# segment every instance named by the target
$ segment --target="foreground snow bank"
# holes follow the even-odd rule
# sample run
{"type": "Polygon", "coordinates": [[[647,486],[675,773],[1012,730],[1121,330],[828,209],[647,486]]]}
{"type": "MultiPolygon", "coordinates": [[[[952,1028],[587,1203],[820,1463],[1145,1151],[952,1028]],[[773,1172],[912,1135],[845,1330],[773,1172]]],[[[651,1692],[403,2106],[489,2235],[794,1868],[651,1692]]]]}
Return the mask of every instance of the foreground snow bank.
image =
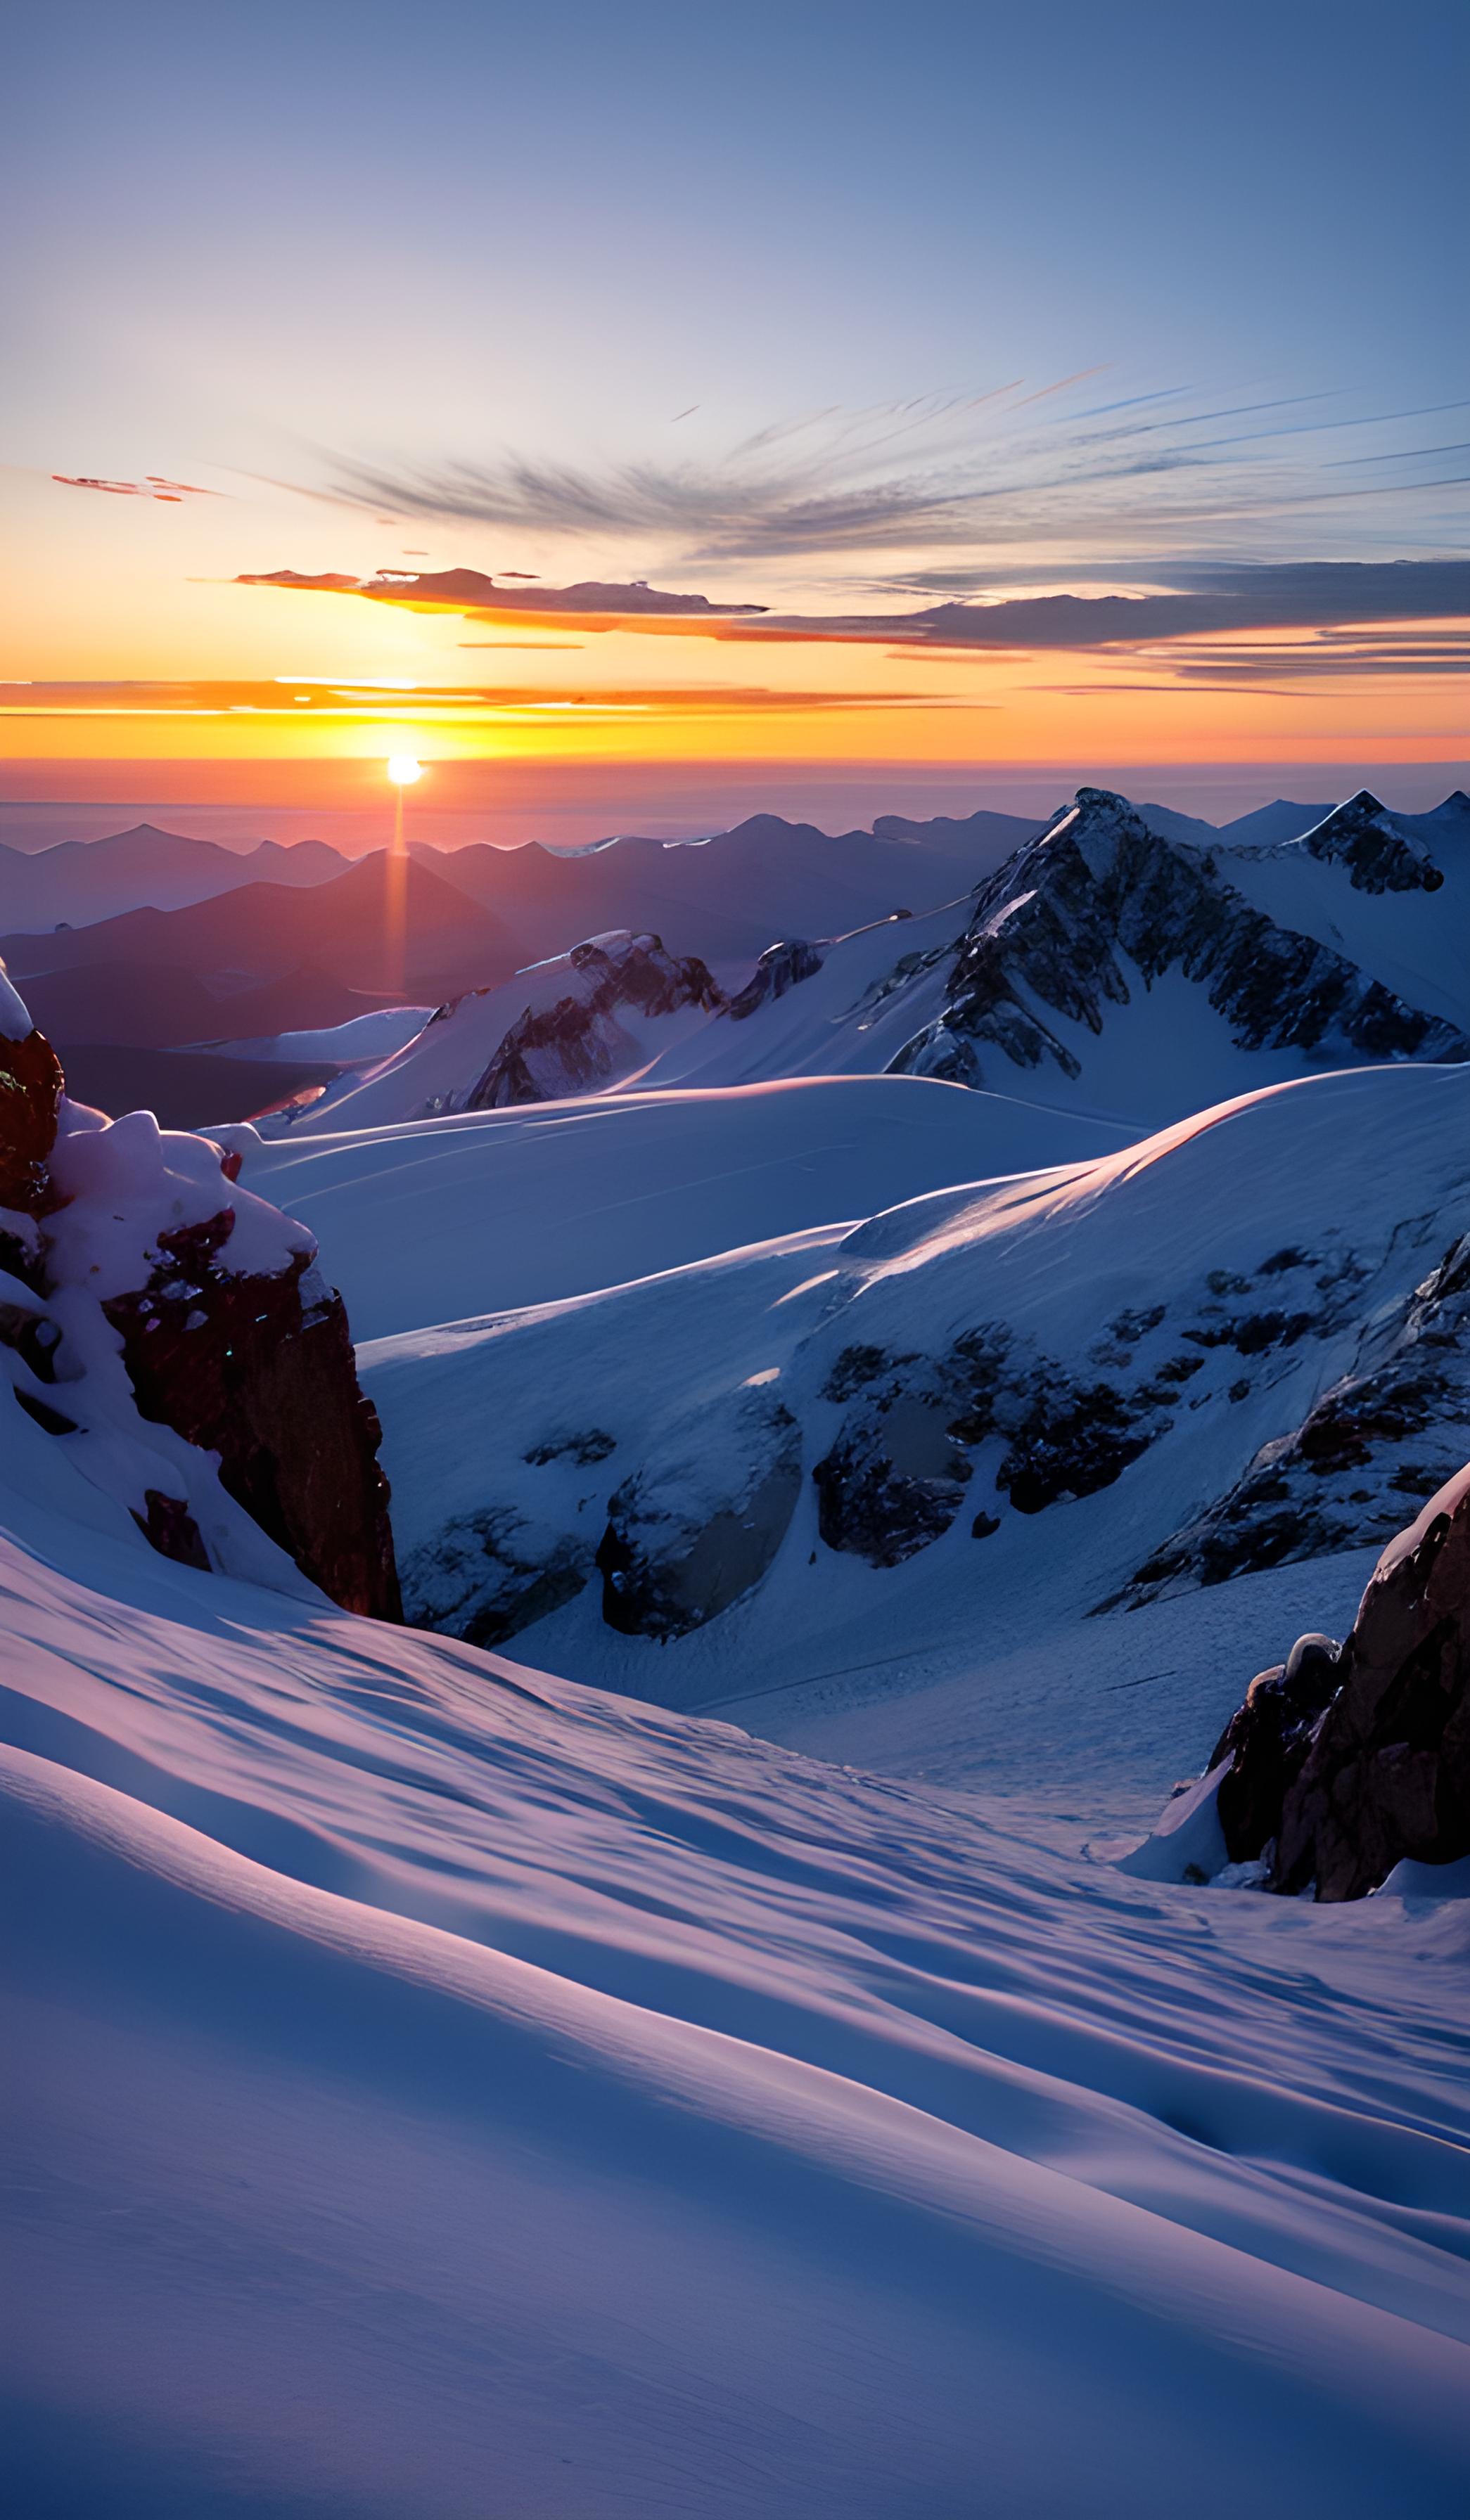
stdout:
{"type": "Polygon", "coordinates": [[[734,1732],[597,1695],[454,1645],[295,1604],[82,1535],[21,1495],[3,1517],[48,1554],[1,1544],[3,1850],[18,1931],[4,1945],[13,2048],[6,2413],[13,2488],[25,2506],[196,2520],[203,2514],[480,2520],[486,2510],[631,2520],[948,2520],[961,2509],[1177,2520],[1181,2477],[1202,2519],[1297,2520],[1305,2507],[1451,2520],[1470,2494],[1470,2312],[1463,1911],[1386,1901],[1336,1913],[1141,1884],[1038,1842],[1019,1814],[820,1767],[734,1732]]]}

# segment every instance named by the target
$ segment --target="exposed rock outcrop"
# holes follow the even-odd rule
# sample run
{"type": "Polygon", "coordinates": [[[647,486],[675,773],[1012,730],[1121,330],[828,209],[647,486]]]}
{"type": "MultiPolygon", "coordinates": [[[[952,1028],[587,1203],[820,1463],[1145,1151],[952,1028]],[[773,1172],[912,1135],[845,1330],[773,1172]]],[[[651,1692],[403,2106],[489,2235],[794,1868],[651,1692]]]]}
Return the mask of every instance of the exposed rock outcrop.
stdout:
{"type": "Polygon", "coordinates": [[[760,1007],[787,994],[792,987],[814,975],[822,968],[823,957],[817,947],[804,939],[796,939],[773,944],[759,956],[750,981],[728,1001],[726,1012],[732,1020],[741,1021],[753,1015],[760,1007]]]}
{"type": "Polygon", "coordinates": [[[1299,1640],[1285,1665],[1259,1675],[1216,1749],[1211,1769],[1225,1767],[1217,1790],[1217,1812],[1231,1862],[1263,1861],[1268,1888],[1293,1895],[1311,1886],[1318,1901],[1354,1900],[1381,1885],[1401,1860],[1440,1865],[1470,1856],[1470,1471],[1468,1466],[1434,1497],[1381,1557],[1344,1645],[1316,1636],[1299,1640]]]}
{"type": "Polygon", "coordinates": [[[305,1231],[234,1184],[240,1161],[204,1138],[161,1131],[149,1112],[115,1121],[67,1101],[60,1064],[7,981],[0,979],[0,1260],[16,1290],[0,1325],[16,1396],[26,1415],[113,1488],[161,1553],[200,1567],[212,1563],[194,1504],[213,1480],[311,1581],[344,1606],[394,1618],[400,1606],[376,1413],[359,1388],[344,1305],[314,1267],[315,1244],[305,1231]],[[156,1484],[161,1462],[171,1459],[185,1471],[179,1494],[156,1484]],[[161,1454],[148,1427],[166,1428],[190,1451],[161,1454]]]}
{"type": "Polygon", "coordinates": [[[409,1623],[456,1636],[482,1647],[495,1647],[577,1596],[591,1576],[594,1562],[590,1545],[551,1530],[508,1505],[454,1518],[435,1540],[408,1554],[402,1568],[404,1607],[409,1623]]]}
{"type": "Polygon", "coordinates": [[[104,1302],[105,1317],[121,1335],[123,1361],[143,1418],[169,1425],[189,1443],[218,1455],[220,1483],[331,1598],[348,1609],[395,1619],[400,1608],[388,1508],[388,1485],[376,1460],[382,1434],[376,1412],[359,1388],[345,1306],[303,1251],[273,1275],[233,1274],[226,1265],[234,1213],[227,1206],[202,1224],[159,1235],[157,1258],[143,1286],[104,1302]]]}
{"type": "MultiPolygon", "coordinates": [[[[1100,1035],[1107,1007],[1129,1003],[1128,962],[1147,987],[1171,968],[1202,985],[1240,1048],[1385,1059],[1401,1057],[1455,1061],[1470,1058],[1470,1038],[1447,1021],[1413,1007],[1328,947],[1273,923],[1229,884],[1214,853],[1160,835],[1123,796],[1084,787],[1071,809],[980,888],[972,921],[954,962],[942,1010],[897,1054],[893,1069],[978,1086],[990,1080],[986,1051],[1024,1070],[1049,1063],[1074,1080],[1082,1072],[1076,1051],[1048,1020],[1048,1014],[1100,1035]]],[[[1343,857],[1357,883],[1368,889],[1430,888],[1431,862],[1367,800],[1383,829],[1357,800],[1318,829],[1328,834],[1317,854],[1343,857]]]]}
{"type": "Polygon", "coordinates": [[[676,958],[666,954],[660,937],[620,932],[582,942],[567,958],[583,985],[541,1011],[528,1009],[508,1031],[464,1101],[466,1110],[491,1109],[594,1091],[626,1064],[626,1042],[618,1020],[620,1013],[634,1011],[645,1016],[666,1015],[688,1006],[712,1012],[726,1005],[723,991],[699,957],[676,958]]]}
{"type": "MultiPolygon", "coordinates": [[[[1470,1446],[1470,1235],[1462,1235],[1405,1299],[1369,1319],[1353,1369],[1322,1394],[1294,1430],[1263,1445],[1239,1480],[1206,1510],[1156,1549],[1117,1599],[1130,1604],[1289,1561],[1390,1539],[1401,1528],[1407,1500],[1420,1501],[1440,1488],[1470,1446]]],[[[1315,1317],[1296,1308],[1283,1315],[1285,1338],[1300,1318],[1314,1335],[1331,1320],[1331,1285],[1315,1317]]],[[[1283,1283],[1299,1284],[1309,1262],[1306,1254],[1282,1254],[1295,1264],[1283,1283]]]]}
{"type": "Polygon", "coordinates": [[[786,1535],[802,1485],[801,1437],[795,1418],[767,1386],[744,1387],[721,1406],[692,1418],[661,1450],[658,1462],[634,1473],[612,1494],[597,1561],[604,1578],[603,1617],[621,1633],[666,1640],[686,1634],[726,1609],[765,1574],[786,1535]]]}

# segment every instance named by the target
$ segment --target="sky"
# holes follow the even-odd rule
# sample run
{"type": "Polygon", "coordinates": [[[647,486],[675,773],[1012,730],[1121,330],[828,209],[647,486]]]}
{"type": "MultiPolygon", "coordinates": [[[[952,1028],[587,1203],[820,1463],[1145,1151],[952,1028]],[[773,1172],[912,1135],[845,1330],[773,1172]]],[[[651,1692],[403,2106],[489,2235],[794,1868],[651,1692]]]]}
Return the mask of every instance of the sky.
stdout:
{"type": "Polygon", "coordinates": [[[659,6],[336,5],[106,9],[63,1],[11,22],[0,208],[10,385],[0,426],[0,788],[29,801],[141,794],[361,804],[390,752],[414,751],[456,804],[660,799],[696,820],[707,795],[870,788],[883,801],[1126,762],[1194,781],[1369,763],[1418,776],[1464,763],[1470,621],[1470,336],[1462,148],[1470,23],[1459,5],[1031,6],[659,6]]]}

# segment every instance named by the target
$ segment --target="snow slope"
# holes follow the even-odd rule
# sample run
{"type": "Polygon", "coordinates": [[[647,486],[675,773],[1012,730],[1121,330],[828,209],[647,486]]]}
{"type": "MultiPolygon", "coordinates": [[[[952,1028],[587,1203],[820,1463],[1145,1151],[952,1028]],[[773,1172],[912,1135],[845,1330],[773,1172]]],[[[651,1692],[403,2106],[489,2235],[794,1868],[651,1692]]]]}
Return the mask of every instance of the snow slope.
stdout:
{"type": "Polygon", "coordinates": [[[657,1092],[585,1098],[376,1128],[348,1128],[345,1105],[337,1135],[299,1130],[267,1141],[246,1126],[215,1133],[244,1154],[244,1181],[301,1219],[328,1247],[359,1341],[479,1313],[565,1298],[708,1258],[732,1246],[827,1226],[961,1181],[1086,1159],[1115,1146],[1125,1133],[1100,1124],[928,1080],[876,1076],[808,1079],[724,1092],[657,1092]]]}
{"type": "Polygon", "coordinates": [[[969,921],[969,895],[921,918],[880,922],[838,938],[815,940],[821,968],[741,1018],[723,1011],[659,1051],[644,1069],[626,1081],[632,1090],[670,1086],[731,1086],[789,1076],[883,1073],[912,1034],[939,1012],[955,948],[969,921]]]}
{"type": "Polygon", "coordinates": [[[339,1025],[303,1031],[298,1030],[245,1040],[212,1042],[209,1047],[214,1056],[287,1064],[299,1061],[339,1063],[345,1067],[360,1068],[368,1060],[376,1062],[401,1049],[420,1032],[435,1011],[429,1007],[383,1007],[357,1015],[339,1025]]]}
{"type": "Polygon", "coordinates": [[[1443,881],[1436,889],[1371,892],[1355,887],[1346,867],[1312,855],[1309,835],[1267,849],[1235,849],[1224,862],[1231,885],[1277,923],[1314,937],[1368,971],[1399,996],[1465,1029],[1470,1029],[1470,816],[1457,835],[1447,816],[1395,820],[1426,838],[1443,881]]]}
{"type": "Polygon", "coordinates": [[[647,1065],[662,1044],[699,1027],[720,991],[703,963],[665,954],[661,939],[622,930],[588,939],[502,982],[459,997],[445,1005],[392,1056],[343,1076],[289,1123],[295,1136],[391,1123],[509,1102],[546,1099],[615,1086],[647,1065]],[[545,1035],[521,1060],[525,1092],[507,1092],[494,1082],[498,1055],[510,1042],[545,1035]]]}
{"type": "Polygon", "coordinates": [[[8,1935],[6,2469],[21,2509],[156,2520],[423,2519],[941,2520],[981,2507],[1020,2520],[1239,2514],[1453,2520],[1470,2488],[1465,1909],[1387,1899],[1338,1912],[1131,1880],[1011,1807],[869,1778],[541,1677],[461,1647],[299,1605],[82,1534],[19,1489],[3,1499],[3,1861],[20,1931],[8,1935]]]}
{"type": "MultiPolygon", "coordinates": [[[[1401,1066],[1329,1075],[1222,1105],[1091,1165],[934,1193],[861,1224],[789,1235],[609,1292],[368,1342],[358,1363],[381,1415],[406,1600],[420,1619],[512,1636],[541,1664],[680,1706],[729,1700],[768,1683],[881,1669],[880,1687],[927,1686],[1034,1645],[1143,1578],[1155,1552],[1235,1487],[1265,1447],[1291,1437],[1328,1391],[1407,1358],[1390,1419],[1322,1460],[1293,1512],[1309,1552],[1392,1535],[1407,1496],[1430,1494],[1470,1451],[1470,1387],[1455,1343],[1416,1350],[1426,1290],[1443,1262],[1446,1301],[1421,1331],[1452,1330],[1460,1278],[1447,1259],[1470,1227],[1470,1069],[1401,1066]],[[771,1551],[733,1602],[677,1634],[678,1611],[622,1634],[605,1617],[608,1532],[649,1557],[654,1598],[680,1598],[681,1568],[719,1559],[728,1516],[771,1551]],[[755,1506],[757,1456],[771,1480],[755,1506]]],[[[1229,1566],[1268,1565],[1297,1552],[1262,1483],[1227,1535],[1229,1566]]],[[[326,1214],[316,1212],[327,1265],[345,1272],[326,1214]]]]}

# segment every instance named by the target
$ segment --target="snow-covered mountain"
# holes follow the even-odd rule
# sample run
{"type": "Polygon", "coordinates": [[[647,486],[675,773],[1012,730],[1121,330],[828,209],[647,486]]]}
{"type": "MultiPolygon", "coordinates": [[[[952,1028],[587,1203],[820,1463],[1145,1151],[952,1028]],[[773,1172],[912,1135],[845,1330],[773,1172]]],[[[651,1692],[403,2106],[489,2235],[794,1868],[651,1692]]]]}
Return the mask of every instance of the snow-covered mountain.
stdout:
{"type": "Polygon", "coordinates": [[[897,1056],[899,1068],[1010,1090],[1026,1075],[1034,1095],[1144,1119],[1173,1117],[1229,1092],[1354,1062],[1391,1058],[1470,1058],[1470,855],[1446,870],[1370,798],[1355,799],[1303,838],[1260,852],[1201,850],[1154,832],[1125,798],[1083,788],[1074,807],[980,889],[969,928],[945,976],[942,1005],[897,1056]]]}
{"type": "Polygon", "coordinates": [[[408,1614],[487,1642],[523,1632],[540,1663],[682,1705],[742,1698],[754,1673],[776,1674],[795,1707],[805,1683],[889,1664],[900,1688],[1001,1657],[1108,1602],[1148,1599],[1313,1552],[1382,1541],[1470,1452],[1470,1378],[1459,1335],[1470,1215],[1470,1068],[1401,1065],[1320,1077],[1232,1102],[1087,1166],[933,1193],[859,1225],[807,1232],[535,1312],[408,1329],[361,1350],[362,1375],[382,1415],[408,1614]]]}
{"type": "Polygon", "coordinates": [[[394,1055],[345,1076],[278,1125],[307,1135],[564,1098],[617,1086],[648,1065],[662,1042],[684,1035],[726,1000],[724,991],[699,957],[671,957],[658,936],[618,931],[585,941],[499,985],[469,993],[446,1004],[394,1055]]]}

